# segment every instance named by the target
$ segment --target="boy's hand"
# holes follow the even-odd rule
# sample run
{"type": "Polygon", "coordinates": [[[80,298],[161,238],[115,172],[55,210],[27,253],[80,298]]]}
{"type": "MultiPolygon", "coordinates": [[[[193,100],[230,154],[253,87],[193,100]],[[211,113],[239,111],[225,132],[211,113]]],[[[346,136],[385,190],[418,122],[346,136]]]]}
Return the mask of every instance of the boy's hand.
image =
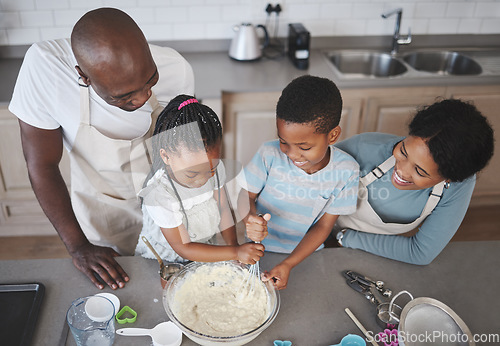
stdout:
{"type": "Polygon", "coordinates": [[[268,235],[267,224],[271,217],[268,213],[264,215],[249,215],[246,221],[246,230],[248,238],[255,242],[260,242],[268,235]]]}
{"type": "Polygon", "coordinates": [[[287,286],[288,280],[292,267],[282,262],[276,266],[269,272],[265,272],[262,276],[262,280],[265,281],[274,280],[273,284],[277,290],[285,289],[287,286]]]}
{"type": "Polygon", "coordinates": [[[264,254],[264,245],[249,242],[238,246],[237,251],[237,257],[239,261],[245,264],[254,264],[259,261],[264,254]]]}

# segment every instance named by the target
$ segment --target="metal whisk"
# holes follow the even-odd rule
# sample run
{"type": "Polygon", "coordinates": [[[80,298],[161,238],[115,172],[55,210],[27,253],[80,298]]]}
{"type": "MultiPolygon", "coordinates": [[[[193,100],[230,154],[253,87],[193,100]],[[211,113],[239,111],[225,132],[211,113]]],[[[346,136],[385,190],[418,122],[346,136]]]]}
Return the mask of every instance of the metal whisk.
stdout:
{"type": "MultiPolygon", "coordinates": [[[[256,263],[249,266],[247,275],[240,285],[237,292],[237,298],[240,299],[245,295],[250,295],[254,292],[256,281],[260,280],[260,273],[259,260],[256,263]]],[[[260,242],[256,242],[254,243],[260,244],[260,242]]]]}

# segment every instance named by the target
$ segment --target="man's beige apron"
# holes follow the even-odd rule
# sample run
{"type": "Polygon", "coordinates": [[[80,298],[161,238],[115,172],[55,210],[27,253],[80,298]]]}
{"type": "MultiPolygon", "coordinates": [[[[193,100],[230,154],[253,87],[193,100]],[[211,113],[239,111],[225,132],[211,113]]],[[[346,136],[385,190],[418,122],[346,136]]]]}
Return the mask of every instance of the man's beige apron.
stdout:
{"type": "Polygon", "coordinates": [[[434,186],[432,191],[420,216],[412,222],[407,224],[393,223],[385,223],[372,208],[368,200],[368,191],[367,186],[381,177],[395,165],[395,159],[392,155],[391,157],[360,179],[358,196],[357,209],[355,213],[350,215],[340,215],[334,228],[338,230],[346,228],[369,233],[384,234],[400,234],[408,232],[416,228],[431,213],[438,203],[441,197],[445,183],[444,181],[439,183],[434,186]]]}
{"type": "Polygon", "coordinates": [[[109,138],[90,125],[89,88],[80,84],[80,123],[73,147],[69,154],[71,162],[71,197],[73,209],[82,229],[90,242],[97,245],[110,246],[122,255],[132,255],[142,226],[142,215],[133,180],[132,171],[143,170],[137,174],[144,179],[150,169],[149,158],[146,151],[142,150],[143,155],[137,155],[137,148],[145,148],[145,139],[152,136],[157,118],[162,109],[153,93],[148,101],[153,110],[149,129],[145,134],[132,140],[124,140],[109,138]],[[130,156],[135,151],[135,157],[130,156]]]}

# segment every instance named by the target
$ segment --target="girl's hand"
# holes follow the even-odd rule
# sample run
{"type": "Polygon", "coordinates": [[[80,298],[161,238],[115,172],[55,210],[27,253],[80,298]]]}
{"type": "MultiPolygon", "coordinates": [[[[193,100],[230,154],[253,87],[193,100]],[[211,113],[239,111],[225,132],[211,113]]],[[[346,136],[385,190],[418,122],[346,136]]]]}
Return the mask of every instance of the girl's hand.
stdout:
{"type": "Polygon", "coordinates": [[[264,254],[264,245],[260,244],[252,243],[248,242],[237,247],[237,259],[241,262],[245,264],[255,264],[264,254]]]}
{"type": "Polygon", "coordinates": [[[287,286],[288,280],[292,267],[282,262],[276,266],[269,272],[265,272],[262,276],[262,281],[267,281],[272,280],[274,285],[277,290],[285,289],[287,286]]]}
{"type": "Polygon", "coordinates": [[[260,215],[249,215],[246,221],[246,230],[248,238],[255,242],[261,242],[268,234],[267,226],[267,222],[271,219],[271,214],[266,214],[262,216],[260,215]]]}

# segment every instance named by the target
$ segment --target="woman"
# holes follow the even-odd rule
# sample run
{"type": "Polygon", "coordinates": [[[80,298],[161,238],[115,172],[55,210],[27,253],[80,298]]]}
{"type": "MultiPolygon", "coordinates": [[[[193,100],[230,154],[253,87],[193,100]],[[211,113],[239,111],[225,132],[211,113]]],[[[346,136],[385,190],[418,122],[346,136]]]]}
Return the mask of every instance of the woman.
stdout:
{"type": "Polygon", "coordinates": [[[341,246],[359,249],[378,255],[405,262],[423,265],[428,264],[440,253],[456,232],[466,214],[475,183],[475,174],[484,168],[492,156],[494,144],[493,131],[486,118],[472,105],[459,100],[447,99],[425,107],[416,114],[409,126],[409,136],[405,138],[381,133],[364,133],[338,143],[337,147],[352,155],[360,165],[360,187],[357,212],[353,214],[339,217],[333,233],[341,246]],[[418,227],[418,232],[409,238],[401,235],[418,227]]]}

